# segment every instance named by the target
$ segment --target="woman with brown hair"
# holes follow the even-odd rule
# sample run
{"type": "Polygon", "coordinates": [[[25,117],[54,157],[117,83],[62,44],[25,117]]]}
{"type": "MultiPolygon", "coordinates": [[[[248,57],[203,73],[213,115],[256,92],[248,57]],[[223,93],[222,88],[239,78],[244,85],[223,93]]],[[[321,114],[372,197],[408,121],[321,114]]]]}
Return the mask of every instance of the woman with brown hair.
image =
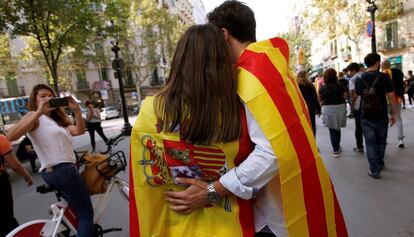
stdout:
{"type": "Polygon", "coordinates": [[[254,235],[253,216],[250,201],[241,199],[233,195],[222,197],[216,192],[214,182],[229,170],[241,163],[253,149],[248,134],[244,109],[236,92],[236,83],[228,46],[219,29],[211,25],[197,25],[189,28],[179,40],[172,63],[170,75],[164,89],[154,97],[146,97],[134,126],[131,138],[131,193],[130,200],[131,236],[233,236],[237,237],[254,235]],[[193,178],[204,191],[199,198],[201,203],[198,210],[184,210],[181,206],[171,205],[172,198],[165,194],[171,191],[183,191],[186,187],[180,183],[180,178],[193,178]]]}
{"type": "Polygon", "coordinates": [[[94,108],[93,103],[89,100],[85,101],[85,105],[87,108],[86,123],[90,137],[92,149],[92,152],[95,152],[96,143],[95,142],[95,131],[99,134],[106,144],[108,140],[103,131],[101,124],[101,119],[100,112],[99,110],[94,108]]]}
{"type": "Polygon", "coordinates": [[[346,126],[346,107],[345,100],[347,93],[345,87],[338,82],[337,71],[331,68],[326,70],[323,77],[324,79],[324,84],[319,90],[319,99],[321,103],[322,107],[323,122],[325,126],[329,128],[330,137],[333,150],[331,154],[334,158],[339,158],[342,151],[340,144],[341,138],[341,132],[340,128],[346,126]]]}
{"type": "Polygon", "coordinates": [[[41,164],[40,173],[47,184],[61,192],[66,200],[77,216],[79,223],[77,236],[82,237],[88,237],[93,236],[93,210],[91,201],[86,187],[77,169],[75,155],[73,151],[72,136],[82,135],[85,130],[84,123],[78,103],[71,97],[68,98],[68,107],[74,114],[76,125],[73,125],[69,119],[68,115],[64,112],[63,107],[52,107],[48,102],[55,97],[55,93],[49,86],[42,84],[37,84],[33,89],[29,99],[29,112],[14,126],[8,132],[7,137],[11,140],[16,140],[26,133],[32,143],[41,164]]]}
{"type": "Polygon", "coordinates": [[[316,90],[313,84],[308,78],[308,73],[305,71],[300,71],[297,75],[297,79],[299,87],[300,90],[305,101],[307,105],[310,118],[314,135],[316,135],[316,131],[315,116],[316,115],[320,116],[321,110],[317,95],[316,90]]]}

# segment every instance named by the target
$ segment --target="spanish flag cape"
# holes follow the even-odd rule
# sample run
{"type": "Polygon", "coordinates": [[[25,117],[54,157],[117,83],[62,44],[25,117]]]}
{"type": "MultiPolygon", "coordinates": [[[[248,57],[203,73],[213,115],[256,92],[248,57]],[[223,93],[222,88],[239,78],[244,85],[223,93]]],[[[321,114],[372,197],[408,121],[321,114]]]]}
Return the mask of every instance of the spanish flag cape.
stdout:
{"type": "Polygon", "coordinates": [[[241,138],[237,141],[225,144],[221,143],[208,146],[198,146],[181,140],[178,132],[174,133],[163,133],[157,127],[157,120],[153,109],[154,97],[147,97],[144,102],[134,126],[131,137],[130,188],[130,237],[182,237],[186,236],[205,237],[254,237],[253,211],[250,200],[244,200],[231,196],[225,198],[218,204],[198,209],[187,215],[174,212],[165,200],[165,192],[169,190],[181,191],[187,188],[175,184],[175,177],[188,177],[199,178],[209,181],[217,180],[223,173],[241,163],[251,152],[253,148],[248,135],[244,109],[241,113],[243,129],[241,138]]]}
{"type": "Polygon", "coordinates": [[[333,186],[328,173],[321,159],[312,130],[307,108],[294,78],[289,71],[289,48],[286,42],[280,38],[271,39],[251,44],[242,52],[237,65],[238,94],[251,112],[271,144],[278,160],[282,199],[287,231],[290,237],[339,237],[348,236],[341,210],[337,200],[333,186]]]}

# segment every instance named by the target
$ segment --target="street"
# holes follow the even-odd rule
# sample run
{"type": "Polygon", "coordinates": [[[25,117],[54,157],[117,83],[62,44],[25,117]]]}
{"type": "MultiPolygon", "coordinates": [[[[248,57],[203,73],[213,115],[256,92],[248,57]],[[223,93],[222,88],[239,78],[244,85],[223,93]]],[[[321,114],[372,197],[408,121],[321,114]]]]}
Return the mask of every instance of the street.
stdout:
{"type": "MultiPolygon", "coordinates": [[[[344,151],[340,158],[333,158],[329,156],[331,148],[328,129],[321,126],[321,119],[317,119],[317,140],[321,154],[332,178],[340,204],[342,208],[350,237],[407,237],[414,236],[414,207],[413,202],[414,188],[414,108],[407,108],[403,113],[405,136],[405,149],[397,148],[396,128],[389,129],[388,144],[386,154],[386,169],[381,173],[382,178],[378,180],[373,179],[367,175],[368,169],[368,164],[365,153],[358,153],[351,150],[355,146],[354,133],[354,119],[347,119],[347,127],[342,129],[342,140],[341,145],[344,151]]],[[[55,200],[54,194],[41,195],[35,192],[35,187],[44,183],[39,175],[34,175],[34,186],[26,188],[23,179],[11,173],[14,198],[15,215],[20,223],[39,218],[48,218],[48,208],[55,200]]],[[[104,236],[129,236],[129,227],[128,204],[123,200],[118,191],[114,191],[104,216],[101,222],[104,228],[121,227],[124,231],[111,233],[104,236]]],[[[123,126],[123,118],[103,122],[104,131],[108,137],[116,135],[123,126]]],[[[75,150],[90,150],[89,135],[85,134],[74,139],[75,150]]],[[[114,150],[122,150],[129,154],[129,137],[118,145],[114,150]]],[[[104,150],[105,145],[97,134],[97,150],[104,150]]],[[[128,181],[128,175],[125,171],[120,175],[128,181]]],[[[136,117],[130,117],[130,122],[133,126],[136,117]]],[[[29,170],[29,162],[24,164],[29,170]]]]}

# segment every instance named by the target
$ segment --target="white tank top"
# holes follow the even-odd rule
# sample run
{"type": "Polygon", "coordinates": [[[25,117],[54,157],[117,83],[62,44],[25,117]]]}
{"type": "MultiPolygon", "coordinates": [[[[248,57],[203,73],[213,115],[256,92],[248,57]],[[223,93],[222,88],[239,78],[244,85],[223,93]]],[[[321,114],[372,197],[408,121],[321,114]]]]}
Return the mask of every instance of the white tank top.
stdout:
{"type": "Polygon", "coordinates": [[[45,115],[41,115],[39,118],[39,127],[33,131],[26,134],[32,142],[35,151],[41,164],[40,171],[48,167],[61,163],[76,163],[76,158],[73,151],[73,143],[72,136],[67,128],[62,127],[57,124],[54,120],[45,115]]]}

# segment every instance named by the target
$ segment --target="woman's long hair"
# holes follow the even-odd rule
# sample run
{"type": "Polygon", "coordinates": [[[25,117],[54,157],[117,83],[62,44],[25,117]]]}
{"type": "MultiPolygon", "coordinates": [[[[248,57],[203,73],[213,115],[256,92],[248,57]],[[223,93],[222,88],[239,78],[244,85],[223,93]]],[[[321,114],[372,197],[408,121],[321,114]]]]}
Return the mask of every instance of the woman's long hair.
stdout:
{"type": "MultiPolygon", "coordinates": [[[[55,99],[56,95],[52,88],[44,84],[38,84],[33,87],[29,100],[29,104],[28,106],[30,111],[36,111],[38,106],[37,103],[37,96],[39,91],[43,89],[47,90],[51,92],[55,99]]],[[[66,127],[72,124],[67,115],[61,107],[57,107],[57,108],[51,111],[50,113],[50,117],[59,125],[63,127],[66,127]]]]}
{"type": "Polygon", "coordinates": [[[332,83],[336,83],[338,80],[337,73],[335,69],[331,68],[330,68],[325,71],[323,77],[325,85],[326,84],[332,83]]]}
{"type": "Polygon", "coordinates": [[[180,39],[175,52],[169,77],[165,87],[156,97],[154,102],[155,112],[159,121],[160,128],[165,132],[173,132],[179,127],[181,138],[196,144],[208,145],[214,142],[227,142],[236,140],[240,135],[241,130],[240,111],[240,101],[236,91],[237,85],[233,67],[231,63],[230,50],[220,30],[212,25],[196,25],[189,28],[180,39]]]}
{"type": "Polygon", "coordinates": [[[308,76],[308,72],[304,70],[297,72],[297,78],[298,84],[304,85],[309,84],[313,84],[309,81],[308,76]]]}

